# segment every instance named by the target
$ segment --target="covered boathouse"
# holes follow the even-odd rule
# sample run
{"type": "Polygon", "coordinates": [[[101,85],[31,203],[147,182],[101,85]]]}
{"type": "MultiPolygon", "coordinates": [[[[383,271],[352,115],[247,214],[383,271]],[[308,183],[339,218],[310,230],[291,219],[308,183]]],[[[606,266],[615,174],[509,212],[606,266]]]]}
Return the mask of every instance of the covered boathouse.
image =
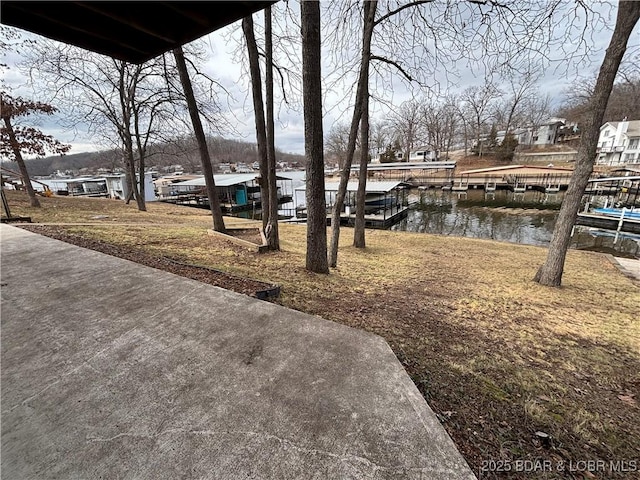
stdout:
{"type": "MultiPolygon", "coordinates": [[[[244,174],[224,174],[214,175],[214,180],[223,213],[234,213],[253,210],[261,208],[261,194],[258,180],[259,174],[255,173],[248,173],[244,174]]],[[[166,186],[160,200],[176,204],[209,208],[209,204],[204,176],[198,176],[189,180],[172,183],[166,186]]],[[[277,176],[278,204],[290,202],[293,194],[292,181],[288,178],[277,176]]]]}
{"type": "MultiPolygon", "coordinates": [[[[410,184],[399,181],[368,181],[366,185],[365,210],[365,227],[385,229],[390,227],[407,216],[409,208],[408,195],[410,184]]],[[[353,226],[355,222],[358,181],[348,181],[344,205],[341,214],[341,224],[353,226]]],[[[326,182],[325,187],[325,196],[328,222],[330,222],[333,207],[338,192],[339,182],[326,182]]],[[[296,219],[307,219],[305,192],[307,188],[303,185],[295,189],[294,201],[296,206],[296,219]]]]}

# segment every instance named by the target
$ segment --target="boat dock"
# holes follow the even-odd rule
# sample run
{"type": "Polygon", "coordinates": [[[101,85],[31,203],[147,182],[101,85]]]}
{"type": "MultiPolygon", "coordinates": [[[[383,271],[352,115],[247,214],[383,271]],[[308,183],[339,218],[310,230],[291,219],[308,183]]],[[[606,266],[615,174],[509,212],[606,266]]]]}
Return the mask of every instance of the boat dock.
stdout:
{"type": "MultiPolygon", "coordinates": [[[[261,194],[257,173],[231,174],[213,175],[219,197],[222,212],[228,214],[251,211],[257,212],[261,207],[261,194]]],[[[169,183],[158,183],[156,187],[159,193],[159,200],[164,202],[194,207],[209,208],[209,201],[204,176],[198,175],[184,181],[175,178],[169,183]]],[[[291,202],[293,197],[292,180],[285,177],[277,176],[278,201],[280,205],[291,202]]]]}
{"type": "MultiPolygon", "coordinates": [[[[409,209],[409,205],[405,206],[393,207],[382,210],[378,210],[373,213],[365,213],[364,219],[366,228],[387,229],[401,220],[407,217],[409,209]]],[[[342,213],[340,217],[341,221],[341,225],[351,226],[355,226],[355,211],[348,213],[342,213]]],[[[331,216],[329,216],[329,221],[331,220],[331,216]]]]}
{"type": "MultiPolygon", "coordinates": [[[[410,187],[409,183],[398,181],[367,181],[365,195],[365,214],[364,218],[366,227],[384,229],[388,228],[408,215],[409,203],[407,192],[410,187]]],[[[355,222],[356,204],[358,181],[347,182],[347,187],[343,209],[340,216],[342,225],[354,226],[355,222]]],[[[304,221],[307,215],[304,194],[307,187],[303,185],[295,189],[296,216],[290,221],[304,221]]],[[[327,209],[327,221],[330,225],[332,214],[332,210],[338,190],[339,182],[326,182],[325,187],[325,194],[327,209]]]]}
{"type": "MultiPolygon", "coordinates": [[[[406,217],[410,209],[410,205],[394,208],[390,208],[376,211],[375,213],[365,213],[364,219],[366,228],[379,229],[387,229],[406,217]]],[[[301,223],[306,221],[307,215],[306,208],[302,207],[296,210],[296,217],[282,221],[285,223],[301,223]]],[[[344,226],[355,226],[355,211],[350,211],[349,213],[343,212],[340,217],[340,224],[344,226]]],[[[327,209],[327,226],[331,226],[332,216],[331,209],[327,209]]]]}
{"type": "Polygon", "coordinates": [[[557,193],[562,190],[566,190],[569,184],[573,170],[565,168],[519,165],[504,166],[478,169],[463,171],[453,179],[450,189],[454,191],[465,191],[469,189],[483,189],[487,191],[503,190],[507,189],[517,193],[522,193],[528,190],[534,190],[546,193],[557,193]]]}
{"type": "MultiPolygon", "coordinates": [[[[456,161],[433,161],[431,162],[404,162],[382,163],[377,164],[371,163],[367,165],[367,172],[368,176],[371,181],[400,181],[405,183],[412,187],[424,186],[439,187],[450,185],[454,177],[454,172],[456,165],[456,161]]],[[[356,164],[351,167],[351,178],[358,178],[360,165],[356,164]]],[[[339,170],[334,174],[339,176],[339,170]]]]}
{"type": "Polygon", "coordinates": [[[594,178],[590,179],[585,191],[585,195],[610,196],[619,195],[618,201],[622,203],[631,205],[640,203],[640,175],[622,176],[594,178]]]}
{"type": "Polygon", "coordinates": [[[599,228],[609,230],[636,234],[640,234],[640,220],[633,218],[617,217],[594,213],[579,213],[575,223],[577,225],[599,228]]]}

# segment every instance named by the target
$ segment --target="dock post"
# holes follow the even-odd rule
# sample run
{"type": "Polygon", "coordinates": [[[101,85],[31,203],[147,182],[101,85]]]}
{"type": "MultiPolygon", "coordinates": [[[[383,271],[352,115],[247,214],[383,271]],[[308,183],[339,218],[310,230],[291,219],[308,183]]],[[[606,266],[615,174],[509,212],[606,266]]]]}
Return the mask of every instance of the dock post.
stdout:
{"type": "Polygon", "coordinates": [[[617,231],[619,232],[621,229],[623,224],[624,218],[626,211],[626,207],[623,207],[621,213],[618,225],[617,231]]]}

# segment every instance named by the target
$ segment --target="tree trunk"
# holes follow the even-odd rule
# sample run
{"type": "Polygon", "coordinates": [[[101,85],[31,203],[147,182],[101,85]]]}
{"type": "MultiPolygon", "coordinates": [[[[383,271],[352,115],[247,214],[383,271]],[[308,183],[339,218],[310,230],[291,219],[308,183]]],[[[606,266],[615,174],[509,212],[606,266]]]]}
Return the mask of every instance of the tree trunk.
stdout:
{"type": "Polygon", "coordinates": [[[265,8],[265,44],[266,66],[265,78],[266,86],[266,119],[267,141],[268,185],[269,198],[268,209],[268,220],[265,229],[265,234],[270,250],[279,250],[278,205],[276,169],[275,144],[274,109],[273,59],[272,34],[272,16],[271,7],[265,8]]]}
{"type": "Polygon", "coordinates": [[[138,192],[137,203],[139,211],[146,211],[145,182],[145,165],[144,158],[141,154],[139,157],[139,161],[138,184],[139,182],[138,192]]]}
{"type": "Polygon", "coordinates": [[[595,88],[589,104],[589,110],[581,137],[575,168],[556,223],[545,263],[539,268],[534,280],[543,285],[558,287],[561,283],[566,255],[571,239],[571,234],[590,175],[593,171],[599,134],[608,101],[619,66],[626,50],[627,42],[640,16],[640,2],[619,1],[616,25],[610,43],[601,66],[595,88]]]}
{"type": "Polygon", "coordinates": [[[125,199],[125,203],[127,206],[134,197],[133,190],[131,180],[131,175],[128,161],[125,160],[125,188],[126,194],[125,199]]]}
{"type": "Polygon", "coordinates": [[[126,167],[128,175],[126,178],[128,182],[129,189],[125,203],[128,205],[132,198],[136,200],[137,207],[141,211],[145,211],[146,207],[144,204],[144,200],[141,202],[137,179],[133,147],[133,141],[131,133],[131,115],[132,111],[131,106],[131,89],[125,86],[126,66],[126,62],[117,62],[119,74],[119,87],[118,91],[122,113],[122,124],[119,128],[119,135],[124,147],[126,167]]]}
{"type": "Polygon", "coordinates": [[[26,166],[22,157],[18,141],[17,140],[9,117],[4,117],[4,121],[12,149],[15,156],[15,160],[18,165],[23,183],[30,199],[31,207],[39,208],[41,205],[34,189],[33,188],[26,166]]]}
{"type": "Polygon", "coordinates": [[[323,147],[322,102],[321,66],[320,7],[319,2],[313,1],[304,1],[300,3],[301,15],[302,56],[303,72],[303,100],[305,132],[306,180],[307,236],[306,269],[316,273],[329,273],[327,259],[326,210],[323,147]]]}
{"type": "Polygon", "coordinates": [[[361,64],[358,81],[353,115],[351,124],[346,156],[340,175],[339,185],[332,211],[332,219],[331,223],[332,231],[331,242],[329,254],[329,264],[332,268],[337,266],[337,261],[340,227],[340,219],[354,155],[358,129],[362,115],[364,99],[364,93],[367,89],[371,51],[371,39],[375,22],[375,14],[377,6],[377,1],[368,1],[364,0],[365,9],[361,64]]]}
{"type": "Polygon", "coordinates": [[[359,175],[358,188],[356,198],[356,214],[354,234],[354,246],[357,248],[366,248],[365,233],[365,210],[366,192],[369,142],[369,97],[368,84],[364,85],[364,95],[361,122],[361,157],[359,169],[359,175]]]}
{"type": "Polygon", "coordinates": [[[137,176],[133,154],[131,145],[127,144],[125,147],[126,150],[127,160],[126,159],[127,164],[129,184],[129,192],[127,196],[127,205],[131,199],[131,198],[135,199],[138,207],[140,210],[140,202],[139,200],[140,196],[138,188],[137,180],[137,176]]]}
{"type": "Polygon", "coordinates": [[[243,18],[242,23],[243,32],[246,40],[249,60],[249,67],[251,79],[254,114],[258,151],[260,175],[259,179],[263,230],[267,229],[269,212],[268,169],[267,138],[265,123],[265,117],[262,93],[262,85],[259,61],[259,55],[254,33],[253,21],[251,15],[243,18]]]}
{"type": "Polygon", "coordinates": [[[210,208],[213,220],[213,230],[220,232],[225,232],[225,227],[212,169],[211,161],[208,150],[206,140],[192,86],[189,76],[182,48],[180,47],[173,50],[173,52],[181,81],[184,91],[195,134],[199,149],[201,165],[204,176],[210,208]]]}

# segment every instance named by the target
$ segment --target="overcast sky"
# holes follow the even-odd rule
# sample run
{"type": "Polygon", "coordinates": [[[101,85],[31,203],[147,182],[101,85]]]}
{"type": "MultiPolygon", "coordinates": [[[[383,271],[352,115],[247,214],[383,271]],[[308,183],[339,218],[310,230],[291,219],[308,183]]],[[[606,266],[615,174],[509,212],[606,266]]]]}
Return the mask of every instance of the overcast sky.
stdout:
{"type": "MultiPolygon", "coordinates": [[[[255,142],[255,132],[247,73],[238,56],[246,54],[243,48],[240,21],[203,38],[212,56],[206,66],[208,73],[219,80],[233,96],[228,106],[229,120],[234,124],[236,132],[222,134],[226,137],[255,142]]],[[[591,34],[580,50],[589,56],[578,63],[564,61],[551,63],[540,78],[540,92],[549,93],[557,106],[562,100],[563,93],[577,78],[595,76],[611,34],[610,28],[615,24],[615,2],[592,2],[591,7],[603,16],[590,29],[591,34]]],[[[332,48],[327,42],[323,42],[324,75],[333,79],[327,79],[327,89],[324,95],[325,117],[325,135],[336,122],[348,123],[350,119],[350,105],[349,96],[353,94],[352,82],[357,71],[354,67],[342,82],[335,81],[339,73],[345,73],[330,62],[336,55],[335,48],[345,48],[344,45],[332,48]]],[[[276,147],[285,152],[304,154],[304,126],[299,99],[293,90],[290,94],[292,104],[288,107],[281,102],[276,108],[276,147]]],[[[431,86],[438,86],[441,93],[460,91],[470,85],[484,83],[483,69],[477,67],[471,70],[464,60],[435,66],[426,78],[431,86]]],[[[392,105],[399,106],[404,100],[409,100],[418,87],[414,85],[413,91],[397,77],[382,79],[372,78],[371,82],[377,96],[384,97],[387,103],[372,104],[374,118],[383,118],[392,105]]],[[[72,145],[71,153],[100,150],[100,146],[95,144],[81,129],[76,132],[66,131],[57,124],[55,116],[41,121],[39,126],[44,132],[72,145]]],[[[26,79],[14,66],[21,58],[10,52],[3,61],[10,67],[3,73],[5,83],[11,88],[14,94],[41,100],[26,79]]],[[[566,31],[585,21],[579,17],[571,18],[558,18],[559,22],[575,21],[573,26],[566,22],[566,31]]],[[[637,27],[630,45],[637,47],[640,42],[640,35],[637,27]]],[[[254,17],[258,29],[263,15],[257,13],[254,17]]],[[[273,21],[284,23],[290,21],[283,17],[273,21]]],[[[296,54],[298,47],[284,45],[296,54]]],[[[297,25],[291,25],[291,32],[299,32],[297,25]]],[[[552,52],[556,60],[563,57],[557,52],[552,52]]],[[[291,7],[295,16],[297,6],[293,1],[291,7]]],[[[577,29],[575,37],[567,42],[577,42],[577,29]]]]}

